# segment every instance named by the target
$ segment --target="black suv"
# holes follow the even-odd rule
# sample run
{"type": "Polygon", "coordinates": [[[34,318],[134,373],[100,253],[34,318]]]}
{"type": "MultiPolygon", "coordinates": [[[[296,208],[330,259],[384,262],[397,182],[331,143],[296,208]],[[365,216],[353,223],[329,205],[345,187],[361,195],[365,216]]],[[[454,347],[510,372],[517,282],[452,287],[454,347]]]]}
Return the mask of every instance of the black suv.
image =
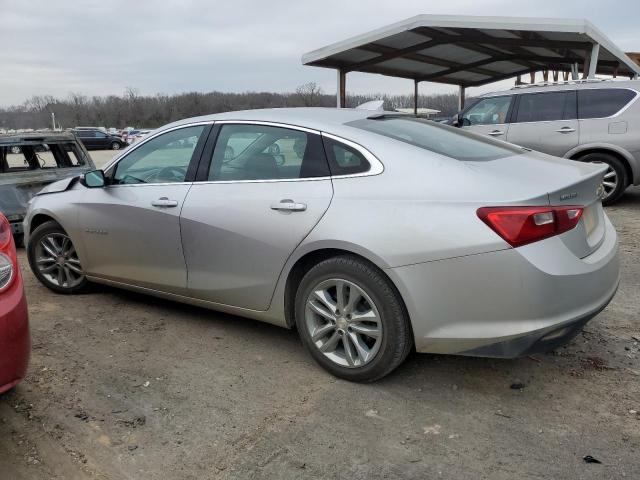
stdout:
{"type": "Polygon", "coordinates": [[[105,149],[118,150],[127,146],[127,143],[117,136],[108,134],[101,130],[97,129],[74,129],[73,131],[82,142],[86,149],[105,149]]]}

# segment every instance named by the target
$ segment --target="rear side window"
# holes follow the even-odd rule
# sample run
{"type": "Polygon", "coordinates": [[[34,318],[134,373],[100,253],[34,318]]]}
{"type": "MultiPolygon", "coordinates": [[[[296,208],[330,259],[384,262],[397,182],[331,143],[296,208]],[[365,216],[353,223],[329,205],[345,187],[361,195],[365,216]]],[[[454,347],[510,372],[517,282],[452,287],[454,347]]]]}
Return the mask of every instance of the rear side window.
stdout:
{"type": "Polygon", "coordinates": [[[524,153],[523,149],[460,129],[417,118],[394,116],[385,116],[354,121],[346,124],[353,127],[359,128],[445,156],[462,161],[488,161],[524,153]]]}
{"type": "Polygon", "coordinates": [[[575,118],[575,92],[560,91],[560,92],[537,93],[523,94],[519,95],[518,109],[515,121],[519,123],[526,122],[531,122],[552,121],[575,118]]]}
{"type": "Polygon", "coordinates": [[[613,89],[587,89],[578,91],[578,110],[580,119],[601,118],[609,117],[616,114],[628,104],[636,97],[637,93],[631,90],[619,88],[613,89]]]}
{"type": "Polygon", "coordinates": [[[319,134],[292,129],[258,124],[225,124],[221,128],[216,141],[208,177],[208,181],[236,181],[281,180],[321,177],[329,176],[329,169],[319,134]]]}
{"type": "Polygon", "coordinates": [[[342,143],[326,137],[323,137],[324,146],[329,162],[330,171],[333,176],[340,175],[350,175],[367,172],[371,166],[367,159],[356,149],[342,143]]]}

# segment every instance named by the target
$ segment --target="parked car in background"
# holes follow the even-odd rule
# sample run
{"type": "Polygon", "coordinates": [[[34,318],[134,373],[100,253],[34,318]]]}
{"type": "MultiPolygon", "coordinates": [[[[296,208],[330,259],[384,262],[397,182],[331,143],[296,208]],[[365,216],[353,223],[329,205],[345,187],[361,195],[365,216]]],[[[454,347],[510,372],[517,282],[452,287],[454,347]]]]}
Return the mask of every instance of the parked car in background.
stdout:
{"type": "Polygon", "coordinates": [[[27,369],[30,351],[30,339],[27,304],[24,291],[21,273],[18,265],[15,245],[12,237],[10,224],[4,215],[0,214],[0,393],[3,393],[17,385],[24,377],[27,369]]]}
{"type": "Polygon", "coordinates": [[[65,294],[80,292],[90,280],[296,328],[314,359],[333,374],[353,381],[372,381],[387,374],[399,365],[410,351],[501,357],[512,357],[547,350],[568,341],[613,298],[619,281],[617,235],[600,202],[599,191],[606,167],[556,158],[440,124],[399,114],[359,110],[302,108],[234,112],[181,121],[157,130],[100,170],[86,173],[78,182],[63,182],[49,186],[31,202],[26,221],[29,263],[38,280],[53,291],[65,294]]]}
{"type": "Polygon", "coordinates": [[[603,182],[605,192],[604,205],[615,203],[629,185],[640,185],[640,103],[638,99],[640,88],[640,80],[626,81],[582,81],[517,87],[511,90],[479,96],[455,118],[453,124],[470,130],[548,154],[585,162],[606,164],[608,169],[603,182]]]}
{"type": "Polygon", "coordinates": [[[127,143],[119,137],[115,135],[111,135],[101,130],[93,129],[74,129],[74,132],[88,150],[95,149],[105,149],[118,150],[127,146],[127,143]]]}
{"type": "Polygon", "coordinates": [[[143,129],[139,129],[141,130],[134,130],[129,132],[127,136],[126,140],[129,145],[133,144],[139,141],[148,135],[151,131],[152,130],[143,129]]]}
{"type": "Polygon", "coordinates": [[[23,225],[22,224],[29,200],[45,186],[62,179],[78,176],[82,173],[95,169],[95,165],[83,145],[72,133],[47,132],[37,133],[0,135],[0,210],[9,220],[18,245],[22,244],[23,225]]]}

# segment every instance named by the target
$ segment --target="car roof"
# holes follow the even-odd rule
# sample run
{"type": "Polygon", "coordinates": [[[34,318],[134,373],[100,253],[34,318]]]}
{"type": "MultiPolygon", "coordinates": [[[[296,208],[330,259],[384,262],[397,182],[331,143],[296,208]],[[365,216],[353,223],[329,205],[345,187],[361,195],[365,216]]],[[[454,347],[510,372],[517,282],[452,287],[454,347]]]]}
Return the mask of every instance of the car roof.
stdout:
{"type": "Polygon", "coordinates": [[[515,87],[509,90],[497,91],[479,95],[478,98],[485,98],[497,96],[512,95],[553,91],[566,90],[598,89],[615,88],[629,88],[640,92],[640,80],[627,80],[623,81],[611,80],[594,81],[571,81],[559,83],[535,84],[530,86],[526,85],[515,87]]]}
{"type": "Polygon", "coordinates": [[[185,119],[165,126],[161,130],[191,123],[217,121],[252,121],[281,123],[326,132],[332,132],[341,131],[344,124],[353,121],[384,113],[380,111],[311,107],[301,107],[299,108],[286,108],[262,109],[228,112],[185,119]]]}
{"type": "Polygon", "coordinates": [[[33,142],[50,143],[68,141],[76,141],[76,137],[70,133],[49,131],[51,132],[34,132],[22,133],[0,134],[0,145],[19,145],[25,143],[35,143],[33,142]]]}

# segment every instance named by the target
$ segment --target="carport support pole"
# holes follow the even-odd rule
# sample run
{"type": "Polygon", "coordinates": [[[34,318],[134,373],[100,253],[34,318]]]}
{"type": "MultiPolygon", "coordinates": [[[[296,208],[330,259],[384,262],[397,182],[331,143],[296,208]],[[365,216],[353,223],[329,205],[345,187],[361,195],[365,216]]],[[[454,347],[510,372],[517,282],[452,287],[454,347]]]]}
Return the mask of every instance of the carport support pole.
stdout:
{"type": "Polygon", "coordinates": [[[463,110],[465,103],[465,86],[461,85],[459,87],[458,103],[458,107],[459,111],[463,110]]]}
{"type": "Polygon", "coordinates": [[[597,43],[593,45],[591,52],[590,60],[589,62],[588,79],[596,79],[596,74],[599,54],[600,44],[597,43]]]}
{"type": "Polygon", "coordinates": [[[346,70],[337,70],[337,108],[346,108],[346,70]]]}
{"type": "Polygon", "coordinates": [[[418,99],[419,93],[418,88],[419,82],[416,78],[416,80],[414,80],[414,114],[417,115],[418,113],[418,99]]]}

